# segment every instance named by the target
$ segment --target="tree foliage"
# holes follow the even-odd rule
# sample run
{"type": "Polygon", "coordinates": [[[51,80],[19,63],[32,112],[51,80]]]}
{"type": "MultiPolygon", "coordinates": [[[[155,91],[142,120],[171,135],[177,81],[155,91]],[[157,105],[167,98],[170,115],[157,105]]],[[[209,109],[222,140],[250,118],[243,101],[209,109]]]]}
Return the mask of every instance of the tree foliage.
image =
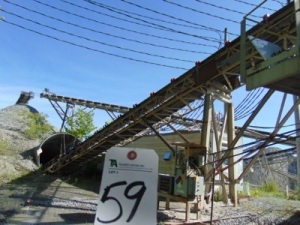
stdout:
{"type": "Polygon", "coordinates": [[[52,132],[53,128],[48,122],[46,118],[47,118],[47,115],[42,113],[32,113],[28,111],[24,110],[22,113],[23,117],[24,115],[25,117],[26,124],[28,128],[24,131],[25,136],[31,139],[42,139],[44,138],[52,132]]]}
{"type": "Polygon", "coordinates": [[[66,124],[66,132],[67,132],[73,135],[79,139],[82,140],[86,138],[90,133],[96,129],[96,125],[95,127],[93,120],[94,114],[93,112],[85,112],[82,108],[78,108],[73,116],[67,119],[66,124]]]}

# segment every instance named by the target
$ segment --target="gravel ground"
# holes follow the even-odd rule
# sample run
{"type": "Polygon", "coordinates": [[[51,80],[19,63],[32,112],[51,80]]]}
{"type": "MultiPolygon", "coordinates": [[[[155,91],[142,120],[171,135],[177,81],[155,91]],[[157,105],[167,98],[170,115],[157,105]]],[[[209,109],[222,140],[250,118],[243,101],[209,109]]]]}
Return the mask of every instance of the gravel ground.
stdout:
{"type": "MultiPolygon", "coordinates": [[[[298,201],[260,197],[247,200],[242,203],[237,207],[225,204],[221,202],[214,202],[213,217],[213,224],[216,225],[300,225],[300,202],[298,201]]],[[[179,221],[183,223],[185,218],[184,209],[184,203],[171,203],[171,210],[167,211],[160,207],[159,213],[162,212],[166,215],[168,215],[165,219],[165,224],[171,224],[179,221]]],[[[204,224],[210,224],[211,209],[211,205],[204,204],[204,209],[201,210],[201,222],[204,224]]],[[[191,222],[196,224],[196,214],[191,213],[191,222]]]]}
{"type": "Polygon", "coordinates": [[[62,178],[43,174],[39,172],[37,172],[26,176],[26,177],[15,180],[0,186],[0,197],[1,201],[0,212],[0,224],[41,224],[45,225],[62,224],[93,224],[98,196],[96,191],[94,188],[99,185],[91,184],[82,184],[90,189],[88,190],[76,184],[75,180],[70,180],[64,177],[62,178]]]}
{"type": "MultiPolygon", "coordinates": [[[[19,117],[22,110],[37,111],[29,106],[14,105],[0,110],[0,141],[4,144],[3,140],[8,140],[8,148],[11,152],[1,150],[0,163],[0,224],[22,224],[57,225],[68,224],[89,225],[93,224],[98,200],[99,182],[100,178],[72,178],[59,176],[47,175],[38,170],[31,157],[32,149],[40,144],[39,140],[25,140],[22,134],[25,128],[24,119],[19,117]],[[24,173],[29,173],[25,176],[24,177],[24,173]]],[[[226,205],[221,202],[214,202],[213,220],[213,224],[218,225],[300,225],[300,202],[282,199],[266,198],[253,198],[253,199],[241,202],[239,206],[235,208],[230,205],[226,205]]],[[[185,224],[185,203],[170,202],[170,210],[165,210],[165,202],[160,201],[157,217],[157,221],[159,225],[164,225],[185,224]]],[[[201,209],[201,224],[196,218],[196,213],[192,211],[190,224],[198,225],[203,224],[210,224],[211,209],[211,205],[205,204],[203,209],[201,209]]]]}
{"type": "MultiPolygon", "coordinates": [[[[45,175],[40,172],[34,172],[22,178],[0,185],[0,224],[38,224],[43,225],[66,224],[93,224],[98,198],[99,183],[96,178],[75,178],[59,177],[51,175],[45,175]]],[[[282,199],[266,198],[255,198],[248,201],[243,201],[237,208],[220,202],[214,202],[213,224],[220,225],[236,225],[240,224],[253,225],[300,225],[300,202],[282,199]]],[[[185,203],[170,202],[170,210],[165,210],[165,201],[160,201],[158,213],[158,224],[162,225],[185,224],[185,203]]],[[[201,209],[201,219],[202,223],[196,220],[196,214],[191,209],[190,224],[210,224],[211,205],[205,204],[203,209],[201,209]]]]}

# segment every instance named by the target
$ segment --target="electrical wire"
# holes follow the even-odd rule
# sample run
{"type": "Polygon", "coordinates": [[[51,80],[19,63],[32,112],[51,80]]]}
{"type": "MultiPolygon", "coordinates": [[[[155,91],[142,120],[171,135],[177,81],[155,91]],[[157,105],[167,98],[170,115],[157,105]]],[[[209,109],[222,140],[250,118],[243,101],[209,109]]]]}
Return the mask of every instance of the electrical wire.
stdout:
{"type": "MultiPolygon", "coordinates": [[[[189,105],[191,106],[186,106],[181,109],[176,113],[174,114],[175,116],[173,121],[175,120],[175,122],[172,122],[171,123],[174,128],[177,128],[177,130],[186,130],[187,128],[185,124],[184,123],[176,122],[176,120],[180,120],[176,117],[179,117],[183,119],[184,121],[184,118],[191,120],[196,117],[192,116],[191,114],[195,113],[201,109],[203,105],[203,100],[196,100],[189,105]]],[[[165,127],[167,128],[163,131],[170,130],[168,126],[165,127]]]]}
{"type": "MultiPolygon", "coordinates": [[[[247,126],[252,128],[267,129],[275,129],[279,127],[274,126],[276,127],[272,127],[260,126],[249,126],[251,125],[247,126]]],[[[280,126],[283,128],[295,126],[300,124],[298,123],[294,123],[296,124],[291,124],[283,126],[280,126]]]]}
{"type": "Polygon", "coordinates": [[[257,108],[257,107],[259,104],[259,102],[255,103],[257,104],[252,105],[251,104],[252,108],[250,108],[246,111],[244,111],[242,115],[236,116],[235,115],[235,120],[237,121],[247,117],[252,114],[255,108],[257,108]]]}
{"type": "MultiPolygon", "coordinates": [[[[250,155],[253,154],[261,149],[263,147],[261,146],[264,142],[265,141],[269,139],[267,138],[260,141],[258,142],[256,141],[239,146],[235,147],[231,149],[227,149],[219,152],[210,153],[210,155],[214,155],[229,151],[229,150],[233,150],[237,149],[242,148],[249,145],[256,144],[255,147],[248,148],[248,149],[242,152],[231,155],[232,156],[222,157],[221,159],[213,160],[213,161],[206,164],[204,166],[208,165],[212,163],[219,163],[224,161],[225,160],[238,156],[244,155],[235,162],[238,162],[244,159],[250,155]]],[[[283,144],[289,140],[283,140],[281,141],[271,142],[271,143],[264,145],[264,148],[272,146],[278,144],[283,144]]],[[[297,135],[293,137],[295,139],[300,137],[300,135],[297,135]]],[[[293,132],[299,132],[299,129],[295,129],[297,130],[293,130],[293,132]]]]}
{"type": "MultiPolygon", "coordinates": [[[[285,153],[293,154],[296,149],[296,147],[291,147],[293,148],[290,148],[282,150],[278,150],[273,152],[269,152],[265,154],[267,158],[268,157],[273,157],[273,155],[280,156],[282,154],[287,154],[285,153]]],[[[254,156],[250,156],[250,157],[244,159],[244,160],[248,160],[254,158],[254,156]]]]}
{"type": "MultiPolygon", "coordinates": [[[[192,37],[201,39],[207,41],[217,43],[219,43],[219,40],[215,38],[188,33],[183,31],[177,30],[161,25],[150,22],[145,20],[137,19],[136,17],[123,13],[118,12],[118,14],[121,14],[126,16],[127,17],[135,19],[143,22],[147,24],[142,24],[138,22],[135,22],[131,21],[121,18],[106,14],[102,13],[98,11],[89,9],[85,7],[81,7],[87,9],[96,13],[98,13],[117,19],[128,22],[138,25],[147,27],[147,28],[151,27],[152,28],[169,32],[175,33],[192,37]]],[[[95,6],[104,7],[102,5],[94,1],[87,1],[90,3],[95,6]]],[[[108,10],[116,12],[117,11],[110,9],[112,8],[107,8],[108,10]]],[[[67,1],[62,1],[65,2],[67,1]]]]}
{"type": "MultiPolygon", "coordinates": [[[[182,43],[191,45],[195,45],[209,47],[211,47],[218,48],[214,45],[206,44],[188,41],[187,41],[180,39],[175,39],[167,37],[160,36],[142,32],[130,29],[124,27],[116,26],[112,24],[106,23],[102,21],[89,18],[86,17],[69,11],[47,4],[37,0],[32,0],[40,4],[56,10],[73,16],[89,21],[104,25],[109,27],[133,33],[138,34],[149,37],[153,37],[159,39],[166,40],[174,42],[182,43]]],[[[3,1],[8,2],[7,0],[3,0],[3,1]]],[[[76,6],[74,3],[72,4],[75,6],[76,6]]],[[[77,6],[80,7],[82,6],[77,6]]]]}
{"type": "MultiPolygon", "coordinates": [[[[187,106],[183,108],[188,108],[186,113],[185,113],[180,116],[191,120],[197,118],[201,117],[200,116],[199,113],[200,115],[203,111],[202,107],[204,104],[203,100],[198,100],[194,101],[190,107],[187,106]],[[189,108],[191,107],[192,109],[190,110],[189,108]]],[[[180,128],[186,128],[186,127],[182,125],[180,128]]],[[[180,109],[183,110],[185,109],[180,109]]]]}
{"type": "Polygon", "coordinates": [[[283,144],[286,142],[292,140],[290,139],[295,139],[299,137],[300,137],[300,135],[297,135],[300,130],[300,129],[294,129],[277,135],[281,136],[284,136],[289,137],[285,139],[280,141],[278,140],[274,141],[270,141],[269,136],[265,138],[258,140],[260,141],[255,140],[255,141],[240,145],[241,146],[236,146],[230,149],[223,150],[218,152],[211,153],[211,155],[219,154],[220,153],[224,153],[230,150],[234,150],[243,148],[255,144],[255,146],[259,146],[258,145],[260,146],[256,148],[251,147],[247,149],[240,153],[237,153],[229,157],[227,158],[229,158],[245,154],[246,153],[251,153],[257,151],[261,149],[261,144],[264,143],[266,142],[264,141],[269,141],[271,142],[269,144],[265,145],[264,144],[264,148],[278,144],[283,144]],[[290,136],[294,134],[297,134],[294,136],[290,136]]]}
{"type": "Polygon", "coordinates": [[[227,21],[232,22],[238,24],[240,24],[240,22],[235,20],[219,16],[215,14],[213,14],[206,12],[194,9],[195,8],[191,8],[178,3],[173,2],[168,0],[161,0],[170,4],[172,4],[185,9],[198,13],[212,17],[227,21]]]}
{"type": "MultiPolygon", "coordinates": [[[[162,12],[145,7],[136,3],[130,2],[127,0],[120,0],[123,2],[137,7],[151,12],[159,15],[174,19],[179,21],[186,22],[186,23],[195,25],[200,26],[207,29],[212,31],[224,33],[224,32],[225,31],[214,28],[203,25],[198,24],[193,22],[182,19],[178,17],[173,16],[162,12]]],[[[239,36],[239,34],[232,33],[228,32],[228,34],[235,35],[235,36],[239,36]]]]}
{"type": "Polygon", "coordinates": [[[253,97],[246,102],[245,102],[243,107],[239,108],[239,109],[236,115],[235,116],[235,120],[239,120],[244,118],[250,115],[259,103],[261,100],[261,98],[260,97],[264,90],[264,88],[258,88],[253,97]],[[256,104],[253,103],[257,102],[256,103],[256,104]],[[247,110],[244,109],[246,108],[247,110]]]}
{"type": "MultiPolygon", "coordinates": [[[[248,1],[238,0],[234,0],[234,1],[248,5],[256,7],[258,6],[252,3],[246,2],[248,1]]],[[[267,7],[261,6],[262,9],[266,9],[274,12],[277,10],[272,9],[267,7]]]]}
{"type": "Polygon", "coordinates": [[[136,53],[154,57],[156,57],[171,60],[179,61],[184,62],[194,63],[194,61],[181,59],[177,58],[154,54],[146,52],[139,51],[132,49],[126,48],[121,46],[115,45],[110,44],[93,39],[89,38],[79,35],[73,33],[58,29],[48,25],[40,23],[40,22],[29,19],[19,15],[13,13],[3,9],[2,11],[6,13],[22,19],[33,23],[43,27],[45,27],[61,33],[65,34],[81,39],[95,43],[118,49],[136,53]]]}
{"type": "Polygon", "coordinates": [[[282,6],[286,5],[282,2],[277,0],[272,0],[273,2],[277,2],[278,3],[282,6]]]}
{"type": "Polygon", "coordinates": [[[12,22],[8,21],[5,19],[1,20],[6,23],[33,33],[38,34],[45,37],[61,42],[74,46],[86,49],[91,51],[100,53],[120,58],[125,59],[132,61],[158,66],[165,67],[182,70],[187,70],[187,68],[180,67],[167,65],[144,60],[137,59],[120,55],[107,52],[98,49],[92,48],[79,44],[74,43],[69,41],[46,34],[43,33],[26,27],[12,22]]]}
{"type": "Polygon", "coordinates": [[[93,29],[86,27],[80,26],[78,23],[76,24],[57,18],[28,8],[14,3],[8,2],[8,3],[31,12],[44,16],[44,17],[52,19],[68,25],[69,25],[86,30],[96,33],[101,34],[112,37],[128,41],[150,46],[163,48],[173,50],[186,52],[200,54],[212,54],[208,52],[196,51],[184,49],[170,47],[162,45],[155,44],[141,41],[135,39],[131,39],[115,35],[98,30],[93,29]]]}
{"type": "Polygon", "coordinates": [[[235,114],[238,114],[240,110],[241,112],[245,106],[245,104],[246,106],[249,100],[254,94],[258,89],[255,89],[247,93],[246,97],[240,102],[238,106],[235,107],[235,114]]]}
{"type": "Polygon", "coordinates": [[[192,111],[191,111],[185,116],[191,119],[196,119],[200,118],[200,117],[203,113],[203,109],[204,101],[202,100],[196,100],[195,102],[195,106],[194,106],[192,111]]]}
{"type": "MultiPolygon", "coordinates": [[[[258,148],[255,148],[251,147],[247,149],[240,153],[234,154],[236,155],[230,156],[233,157],[238,156],[247,153],[252,153],[252,151],[258,151],[261,147],[262,146],[260,144],[265,142],[266,141],[270,139],[267,137],[258,141],[256,140],[252,142],[249,142],[249,143],[234,147],[235,148],[223,150],[218,153],[223,152],[225,153],[229,150],[234,150],[246,147],[246,146],[250,146],[254,144],[257,144],[254,146],[260,145],[258,148]]],[[[272,146],[278,144],[283,144],[286,142],[291,140],[291,138],[283,140],[280,141],[272,142],[263,147],[267,147],[272,146]]],[[[299,131],[300,129],[295,129],[295,130],[288,131],[294,133],[300,132],[299,131]]],[[[293,136],[292,139],[296,139],[296,138],[300,137],[300,134],[299,136],[297,135],[298,136],[293,136]]],[[[287,132],[283,132],[285,133],[279,134],[279,135],[283,136],[287,132]]],[[[218,154],[216,153],[212,153],[212,155],[214,154],[218,154]]]]}
{"type": "MultiPolygon", "coordinates": [[[[229,8],[218,5],[208,2],[207,2],[200,0],[194,0],[200,3],[204,4],[217,8],[225,10],[229,12],[233,12],[244,16],[244,15],[248,13],[246,13],[239,11],[229,8]]],[[[261,18],[261,17],[253,15],[253,17],[260,18],[261,18]]]]}
{"type": "MultiPolygon", "coordinates": [[[[179,23],[168,21],[161,19],[148,16],[144,15],[131,11],[129,11],[121,9],[106,5],[102,3],[96,3],[100,6],[105,7],[103,8],[108,8],[113,9],[118,11],[128,13],[126,14],[136,15],[140,17],[149,19],[157,21],[174,25],[179,26],[181,26],[187,28],[191,28],[199,30],[199,28],[203,30],[211,31],[212,30],[205,27],[199,26],[199,24],[191,25],[179,23]]],[[[82,1],[91,2],[91,0],[90,0],[84,0],[82,1]]],[[[68,1],[62,0],[60,0],[66,2],[68,1]]]]}

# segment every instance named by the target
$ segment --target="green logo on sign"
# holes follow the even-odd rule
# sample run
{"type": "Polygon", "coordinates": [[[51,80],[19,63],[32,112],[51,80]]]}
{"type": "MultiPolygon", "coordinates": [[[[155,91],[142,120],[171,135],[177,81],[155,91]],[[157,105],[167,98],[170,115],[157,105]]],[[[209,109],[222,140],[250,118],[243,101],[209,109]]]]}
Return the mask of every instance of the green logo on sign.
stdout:
{"type": "Polygon", "coordinates": [[[117,167],[117,160],[113,159],[110,159],[110,167],[117,167]]]}

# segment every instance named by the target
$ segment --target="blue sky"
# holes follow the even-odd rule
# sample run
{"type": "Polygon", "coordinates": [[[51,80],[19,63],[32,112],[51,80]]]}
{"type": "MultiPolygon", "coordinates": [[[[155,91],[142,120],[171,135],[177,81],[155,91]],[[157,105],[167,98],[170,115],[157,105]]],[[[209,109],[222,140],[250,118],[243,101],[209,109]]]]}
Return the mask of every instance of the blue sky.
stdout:
{"type": "MultiPolygon", "coordinates": [[[[39,94],[46,88],[58,95],[73,97],[106,103],[116,104],[129,107],[147,98],[152,91],[157,91],[169,83],[171,78],[176,78],[194,66],[194,62],[203,60],[216,51],[223,43],[224,36],[223,29],[228,28],[230,41],[235,39],[240,32],[240,23],[244,13],[248,12],[255,7],[238,0],[214,1],[202,0],[191,0],[187,1],[169,0],[135,1],[131,0],[113,0],[109,1],[99,0],[88,1],[82,0],[75,1],[67,0],[0,0],[0,16],[6,20],[0,23],[1,28],[0,41],[0,77],[1,81],[0,90],[0,108],[4,108],[15,103],[21,91],[31,91],[35,93],[34,99],[30,101],[30,105],[49,116],[49,120],[56,126],[60,127],[60,120],[48,100],[39,98],[39,94]]],[[[283,1],[274,1],[269,0],[264,6],[255,12],[255,19],[259,21],[261,17],[267,13],[271,14],[283,6],[283,1]]],[[[95,116],[95,122],[98,127],[110,119],[106,113],[98,110],[95,116]]],[[[247,93],[243,90],[239,90],[234,98],[237,105],[247,93]]],[[[262,1],[254,0],[250,3],[256,5],[262,1]]]]}

